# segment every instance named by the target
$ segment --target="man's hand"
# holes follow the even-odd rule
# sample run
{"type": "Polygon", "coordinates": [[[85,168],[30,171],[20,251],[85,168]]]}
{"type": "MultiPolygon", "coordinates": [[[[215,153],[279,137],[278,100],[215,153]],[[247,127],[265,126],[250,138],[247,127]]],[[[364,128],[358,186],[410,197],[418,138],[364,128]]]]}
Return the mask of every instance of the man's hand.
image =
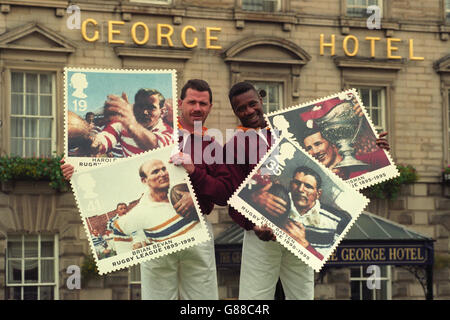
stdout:
{"type": "Polygon", "coordinates": [[[192,174],[194,172],[195,168],[196,167],[192,164],[192,160],[191,158],[188,154],[181,152],[175,153],[177,154],[172,155],[170,159],[169,158],[169,163],[172,163],[177,166],[181,165],[185,168],[188,173],[188,174],[192,174]]]}
{"type": "Polygon", "coordinates": [[[62,172],[64,177],[66,180],[70,180],[74,172],[74,168],[71,164],[67,163],[65,163],[65,159],[64,158],[60,160],[61,165],[60,168],[62,172]]]}
{"type": "Polygon", "coordinates": [[[309,246],[309,242],[306,239],[306,237],[305,228],[303,224],[289,219],[287,223],[286,222],[285,230],[287,233],[289,235],[295,240],[299,243],[305,248],[309,246]]]}
{"type": "Polygon", "coordinates": [[[128,131],[133,131],[129,129],[138,125],[137,121],[134,114],[132,105],[128,101],[127,95],[123,92],[121,97],[114,95],[108,95],[108,99],[106,103],[108,111],[114,112],[119,115],[112,116],[112,120],[116,120],[121,122],[128,131]]]}
{"type": "Polygon", "coordinates": [[[364,114],[360,105],[358,102],[355,102],[354,106],[353,104],[353,109],[356,115],[360,117],[362,117],[364,114]]]}
{"type": "Polygon", "coordinates": [[[383,132],[379,134],[379,138],[376,141],[376,145],[380,148],[384,149],[389,152],[390,148],[389,144],[386,138],[383,138],[388,135],[388,132],[383,132]]]}
{"type": "Polygon", "coordinates": [[[135,242],[137,243],[133,243],[132,248],[133,250],[138,249],[143,247],[143,244],[140,242],[135,242]]]}
{"type": "Polygon", "coordinates": [[[263,225],[262,227],[259,227],[255,225],[253,228],[253,230],[258,238],[263,241],[268,241],[273,240],[271,241],[276,241],[276,237],[271,228],[267,227],[267,225],[263,225]]]}
{"type": "Polygon", "coordinates": [[[189,192],[184,192],[178,191],[183,194],[181,198],[178,202],[174,204],[174,208],[178,214],[179,214],[185,218],[190,219],[192,219],[197,218],[194,215],[196,211],[194,209],[193,211],[194,205],[193,200],[189,192]]]}
{"type": "Polygon", "coordinates": [[[271,216],[277,217],[285,213],[287,204],[284,200],[268,192],[273,183],[271,182],[265,186],[260,190],[252,195],[252,200],[263,209],[268,212],[271,216]]]}

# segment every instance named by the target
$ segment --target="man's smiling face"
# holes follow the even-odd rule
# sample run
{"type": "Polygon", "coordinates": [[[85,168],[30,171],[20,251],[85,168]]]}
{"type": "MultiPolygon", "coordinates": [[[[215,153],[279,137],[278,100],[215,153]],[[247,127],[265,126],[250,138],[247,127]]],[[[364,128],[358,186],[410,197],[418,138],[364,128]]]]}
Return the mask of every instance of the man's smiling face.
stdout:
{"type": "Polygon", "coordinates": [[[262,100],[258,93],[254,90],[249,90],[232,98],[232,104],[233,110],[237,117],[240,119],[242,126],[255,129],[265,127],[265,124],[262,100]]]}
{"type": "Polygon", "coordinates": [[[337,148],[332,144],[322,137],[321,132],[317,132],[305,138],[304,141],[305,148],[308,153],[319,161],[327,167],[329,167],[335,162],[337,154],[337,148]]]}

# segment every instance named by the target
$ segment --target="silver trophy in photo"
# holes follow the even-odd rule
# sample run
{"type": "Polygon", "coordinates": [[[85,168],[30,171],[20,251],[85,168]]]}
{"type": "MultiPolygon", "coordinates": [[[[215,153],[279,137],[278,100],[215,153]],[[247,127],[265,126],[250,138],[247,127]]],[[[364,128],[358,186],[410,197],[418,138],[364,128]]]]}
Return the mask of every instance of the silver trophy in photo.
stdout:
{"type": "Polygon", "coordinates": [[[353,110],[353,103],[347,100],[336,106],[322,118],[316,120],[316,123],[319,127],[324,138],[336,145],[343,159],[335,168],[352,167],[358,167],[363,169],[369,165],[355,158],[355,151],[353,147],[354,140],[357,136],[362,124],[362,117],[358,117],[353,110]]]}

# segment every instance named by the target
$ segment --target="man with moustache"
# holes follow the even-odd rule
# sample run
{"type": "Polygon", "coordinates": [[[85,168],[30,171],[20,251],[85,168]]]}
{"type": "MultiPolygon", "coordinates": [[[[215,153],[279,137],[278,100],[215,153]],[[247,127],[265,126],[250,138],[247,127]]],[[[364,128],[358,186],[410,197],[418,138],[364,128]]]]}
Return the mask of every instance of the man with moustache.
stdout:
{"type": "MultiPolygon", "coordinates": [[[[229,182],[232,178],[226,164],[209,160],[216,159],[216,152],[220,152],[217,156],[222,156],[222,146],[211,137],[207,135],[207,129],[204,124],[213,106],[213,100],[211,88],[206,81],[199,79],[190,79],[182,88],[178,102],[178,107],[180,114],[178,121],[179,136],[178,151],[172,156],[170,161],[177,165],[182,165],[188,173],[201,210],[204,215],[210,214],[216,204],[225,206],[228,199],[226,195],[232,192],[229,182]],[[211,150],[208,154],[213,159],[205,159],[206,149],[211,150]]],[[[211,224],[206,220],[207,225],[210,232],[211,240],[184,250],[186,259],[186,265],[190,265],[192,272],[183,276],[187,278],[186,283],[191,282],[190,293],[186,298],[193,299],[218,300],[218,294],[214,242],[211,224]],[[193,251],[192,255],[188,251],[193,251]]],[[[183,202],[179,201],[174,207],[177,211],[184,213],[191,204],[187,201],[183,202]]],[[[154,261],[146,263],[146,265],[157,263],[154,261]]],[[[165,264],[168,269],[170,264],[165,264]]],[[[144,267],[141,267],[141,274],[144,267]]]]}
{"type": "MultiPolygon", "coordinates": [[[[272,300],[274,297],[277,281],[281,279],[286,299],[314,299],[314,275],[313,270],[275,240],[275,236],[272,230],[266,226],[257,226],[230,206],[229,213],[233,220],[245,229],[242,254],[239,290],[239,299],[261,299],[272,300]]],[[[268,128],[263,116],[262,99],[251,83],[241,82],[234,85],[229,92],[229,98],[233,111],[241,123],[237,132],[224,148],[225,158],[234,157],[234,163],[227,166],[232,174],[231,183],[235,191],[249,174],[259,160],[263,157],[274,141],[273,137],[268,128]]],[[[261,198],[261,203],[265,200],[261,198]]]]}
{"type": "MultiPolygon", "coordinates": [[[[231,180],[230,173],[225,165],[219,163],[205,164],[202,157],[204,149],[210,146],[212,150],[218,150],[222,151],[222,147],[210,137],[205,135],[206,128],[202,127],[212,107],[212,91],[207,82],[199,79],[190,79],[182,88],[178,106],[181,113],[178,123],[180,137],[178,149],[184,152],[177,152],[170,160],[176,165],[184,165],[190,177],[202,213],[206,215],[212,211],[214,203],[224,206],[229,197],[225,196],[233,191],[227,182],[231,180]],[[199,122],[201,129],[195,133],[195,120],[199,122]],[[195,150],[196,140],[200,142],[201,150],[195,150]]],[[[211,236],[211,240],[187,249],[156,259],[141,263],[141,277],[142,299],[174,299],[178,298],[196,300],[218,300],[218,293],[214,246],[211,223],[206,222],[211,236]]],[[[173,206],[179,214],[185,215],[193,205],[192,197],[187,193],[173,206]]],[[[61,167],[65,179],[69,179],[73,173],[73,167],[64,163],[61,167]]]]}

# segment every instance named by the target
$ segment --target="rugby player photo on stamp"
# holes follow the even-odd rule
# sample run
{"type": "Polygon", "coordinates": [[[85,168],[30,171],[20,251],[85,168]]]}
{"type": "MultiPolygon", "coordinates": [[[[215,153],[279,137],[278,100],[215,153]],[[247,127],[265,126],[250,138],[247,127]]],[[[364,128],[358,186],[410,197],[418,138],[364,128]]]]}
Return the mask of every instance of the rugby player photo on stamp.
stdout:
{"type": "Polygon", "coordinates": [[[70,163],[76,168],[85,168],[104,163],[112,162],[120,158],[128,157],[142,152],[156,149],[173,143],[174,123],[177,112],[177,107],[173,100],[176,95],[176,74],[174,70],[117,70],[78,68],[65,68],[65,147],[66,161],[70,163]]]}
{"type": "Polygon", "coordinates": [[[209,233],[199,207],[187,174],[185,170],[168,162],[174,146],[168,146],[98,167],[90,168],[75,173],[70,181],[83,222],[100,274],[110,272],[148,260],[157,258],[173,252],[185,249],[209,239],[209,233]]]}
{"type": "Polygon", "coordinates": [[[319,100],[275,112],[265,116],[272,129],[277,128],[280,137],[288,138],[293,144],[300,146],[312,156],[356,189],[359,190],[395,177],[400,175],[388,152],[389,146],[385,137],[388,132],[383,132],[379,136],[356,90],[352,89],[319,100]]]}
{"type": "Polygon", "coordinates": [[[318,272],[366,206],[369,200],[308,154],[297,145],[285,138],[281,138],[265,156],[230,199],[229,204],[259,226],[266,225],[272,229],[278,241],[289,250],[318,272]]]}

